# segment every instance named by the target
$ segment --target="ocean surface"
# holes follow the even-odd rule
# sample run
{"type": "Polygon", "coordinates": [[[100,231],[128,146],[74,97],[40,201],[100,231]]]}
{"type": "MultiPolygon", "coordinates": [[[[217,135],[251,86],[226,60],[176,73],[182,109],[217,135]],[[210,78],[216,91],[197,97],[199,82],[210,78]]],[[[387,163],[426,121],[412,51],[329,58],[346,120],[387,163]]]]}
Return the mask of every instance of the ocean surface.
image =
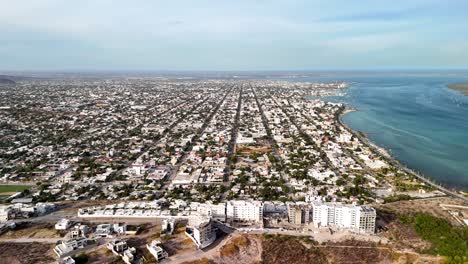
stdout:
{"type": "Polygon", "coordinates": [[[343,120],[348,126],[355,130],[364,132],[370,140],[391,152],[393,156],[408,167],[421,173],[448,187],[468,190],[468,97],[447,88],[447,84],[457,82],[468,82],[468,72],[414,73],[387,73],[342,73],[318,74],[310,76],[296,76],[292,79],[296,81],[345,81],[350,83],[345,96],[326,98],[326,100],[344,102],[350,107],[359,110],[344,115],[343,120]]]}

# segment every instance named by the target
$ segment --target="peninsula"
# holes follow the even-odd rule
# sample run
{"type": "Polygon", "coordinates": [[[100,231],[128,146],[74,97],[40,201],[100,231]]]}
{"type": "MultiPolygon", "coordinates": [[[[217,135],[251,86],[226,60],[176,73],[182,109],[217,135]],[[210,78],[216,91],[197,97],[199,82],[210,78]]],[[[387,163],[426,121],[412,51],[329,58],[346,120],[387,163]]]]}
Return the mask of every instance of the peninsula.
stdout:
{"type": "Polygon", "coordinates": [[[448,84],[447,87],[451,89],[459,92],[465,95],[465,96],[468,95],[468,82],[463,82],[465,83],[460,83],[448,84]]]}

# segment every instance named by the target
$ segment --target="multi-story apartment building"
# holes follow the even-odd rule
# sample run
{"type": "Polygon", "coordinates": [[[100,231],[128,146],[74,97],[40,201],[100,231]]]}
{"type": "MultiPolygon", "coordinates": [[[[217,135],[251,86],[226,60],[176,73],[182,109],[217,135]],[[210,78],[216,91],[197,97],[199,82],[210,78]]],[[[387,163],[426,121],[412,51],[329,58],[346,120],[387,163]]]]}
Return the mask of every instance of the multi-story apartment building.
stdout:
{"type": "Polygon", "coordinates": [[[310,222],[310,216],[312,211],[312,207],[310,203],[294,203],[288,202],[290,203],[287,203],[288,220],[290,223],[298,225],[307,224],[310,222]]]}
{"type": "Polygon", "coordinates": [[[227,202],[226,207],[226,215],[228,220],[236,222],[261,222],[263,219],[263,203],[259,201],[245,201],[240,200],[236,201],[231,201],[227,202]]]}
{"type": "Polygon", "coordinates": [[[215,229],[213,225],[213,220],[209,217],[198,217],[196,218],[190,218],[188,225],[186,229],[186,236],[187,234],[197,246],[197,247],[201,249],[206,247],[212,244],[216,239],[216,233],[215,229]]]}
{"type": "Polygon", "coordinates": [[[312,218],[315,225],[320,226],[332,226],[340,228],[347,228],[358,232],[367,233],[374,233],[375,229],[376,212],[374,208],[365,206],[349,205],[345,205],[338,203],[325,203],[315,202],[312,204],[313,208],[312,218]]]}

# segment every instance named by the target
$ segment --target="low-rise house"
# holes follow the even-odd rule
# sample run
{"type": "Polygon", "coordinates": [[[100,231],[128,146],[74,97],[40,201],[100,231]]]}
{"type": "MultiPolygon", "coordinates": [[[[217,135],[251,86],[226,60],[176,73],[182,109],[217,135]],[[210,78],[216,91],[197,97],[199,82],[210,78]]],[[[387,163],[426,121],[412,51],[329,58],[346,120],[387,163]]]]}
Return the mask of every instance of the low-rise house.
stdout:
{"type": "Polygon", "coordinates": [[[58,244],[55,246],[54,251],[57,255],[58,257],[62,257],[66,255],[79,248],[84,248],[87,244],[87,239],[83,237],[79,237],[81,238],[71,239],[67,241],[62,241],[58,244]]]}
{"type": "Polygon", "coordinates": [[[168,253],[161,247],[161,242],[157,240],[153,240],[151,243],[146,245],[146,246],[148,250],[154,257],[157,261],[159,261],[168,257],[168,253]]]}
{"type": "Polygon", "coordinates": [[[175,228],[175,219],[173,218],[169,218],[171,219],[164,219],[162,222],[161,233],[167,234],[170,235],[172,234],[175,228]]]}
{"type": "Polygon", "coordinates": [[[60,219],[55,225],[55,229],[58,230],[67,230],[71,225],[70,221],[68,219],[62,218],[64,219],[60,219]]]}
{"type": "Polygon", "coordinates": [[[116,255],[120,256],[125,263],[130,264],[135,260],[136,249],[133,247],[128,247],[127,242],[122,240],[111,240],[107,245],[108,249],[109,249],[116,255]]]}
{"type": "Polygon", "coordinates": [[[73,227],[73,228],[70,232],[70,237],[73,238],[86,237],[90,229],[89,228],[87,225],[78,224],[73,227]]]}
{"type": "Polygon", "coordinates": [[[59,261],[59,264],[74,264],[76,263],[74,259],[72,257],[68,256],[59,261]]]}
{"type": "Polygon", "coordinates": [[[110,224],[101,224],[99,225],[98,225],[94,234],[95,237],[99,237],[104,238],[112,237],[112,230],[113,232],[112,225],[110,224]]]}
{"type": "Polygon", "coordinates": [[[11,216],[10,217],[11,211],[12,211],[10,207],[5,206],[1,206],[0,209],[0,222],[5,222],[9,220],[11,216]]]}

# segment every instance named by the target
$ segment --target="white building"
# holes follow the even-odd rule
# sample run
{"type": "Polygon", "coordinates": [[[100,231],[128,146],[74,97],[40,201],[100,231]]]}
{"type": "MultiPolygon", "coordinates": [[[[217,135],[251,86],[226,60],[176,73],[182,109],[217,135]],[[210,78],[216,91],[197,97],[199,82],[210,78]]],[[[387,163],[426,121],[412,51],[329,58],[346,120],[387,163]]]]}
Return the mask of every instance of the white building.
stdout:
{"type": "Polygon", "coordinates": [[[169,234],[170,235],[174,232],[175,228],[175,219],[173,218],[169,218],[171,219],[164,219],[162,222],[161,229],[161,233],[169,234]]]}
{"type": "Polygon", "coordinates": [[[226,215],[228,220],[234,221],[238,221],[242,222],[246,221],[251,222],[261,222],[263,219],[263,203],[259,201],[245,201],[240,200],[236,201],[231,201],[227,202],[226,207],[226,215]]]}
{"type": "Polygon", "coordinates": [[[55,225],[55,229],[58,230],[67,230],[70,226],[71,224],[69,220],[64,218],[62,219],[60,219],[55,225]]]}
{"type": "Polygon", "coordinates": [[[190,218],[188,225],[185,232],[188,237],[192,239],[192,241],[196,244],[199,249],[202,249],[212,244],[216,239],[216,233],[214,228],[212,219],[209,217],[198,217],[194,218],[190,218]]]}
{"type": "Polygon", "coordinates": [[[151,243],[146,245],[147,248],[150,253],[154,256],[157,261],[159,261],[168,257],[168,253],[161,247],[161,242],[156,240],[153,240],[151,243]]]}
{"type": "Polygon", "coordinates": [[[54,204],[48,203],[37,203],[35,207],[36,209],[36,213],[39,215],[43,215],[51,211],[55,210],[56,206],[54,204]]]}
{"type": "Polygon", "coordinates": [[[75,225],[70,232],[70,237],[73,238],[86,237],[90,229],[87,225],[83,225],[79,223],[80,224],[75,225]]]}
{"type": "Polygon", "coordinates": [[[87,239],[83,237],[82,237],[75,239],[71,239],[67,241],[63,241],[56,246],[55,245],[54,251],[57,255],[58,257],[62,257],[67,254],[79,248],[84,248],[87,244],[87,239]]]}
{"type": "Polygon", "coordinates": [[[10,211],[11,211],[10,207],[6,206],[1,206],[0,209],[0,222],[5,222],[9,220],[10,218],[10,211]]]}
{"type": "Polygon", "coordinates": [[[313,208],[313,223],[317,226],[331,226],[340,228],[349,229],[359,232],[373,234],[375,230],[376,213],[375,209],[367,206],[348,205],[344,205],[340,203],[325,203],[315,202],[312,204],[313,208]]]}
{"type": "Polygon", "coordinates": [[[120,256],[125,263],[130,264],[135,260],[136,248],[132,247],[128,247],[127,242],[122,240],[112,240],[114,241],[110,241],[107,245],[107,248],[111,250],[115,255],[120,256]]]}
{"type": "Polygon", "coordinates": [[[97,237],[105,238],[112,237],[113,228],[111,224],[101,224],[96,227],[96,232],[95,230],[94,236],[97,237]]]}
{"type": "Polygon", "coordinates": [[[72,257],[68,256],[59,261],[59,264],[74,264],[76,263],[74,259],[72,257]]]}
{"type": "Polygon", "coordinates": [[[197,207],[197,212],[202,215],[210,216],[215,219],[224,222],[226,221],[226,205],[225,203],[213,204],[209,203],[205,203],[203,204],[199,204],[197,207]]]}

